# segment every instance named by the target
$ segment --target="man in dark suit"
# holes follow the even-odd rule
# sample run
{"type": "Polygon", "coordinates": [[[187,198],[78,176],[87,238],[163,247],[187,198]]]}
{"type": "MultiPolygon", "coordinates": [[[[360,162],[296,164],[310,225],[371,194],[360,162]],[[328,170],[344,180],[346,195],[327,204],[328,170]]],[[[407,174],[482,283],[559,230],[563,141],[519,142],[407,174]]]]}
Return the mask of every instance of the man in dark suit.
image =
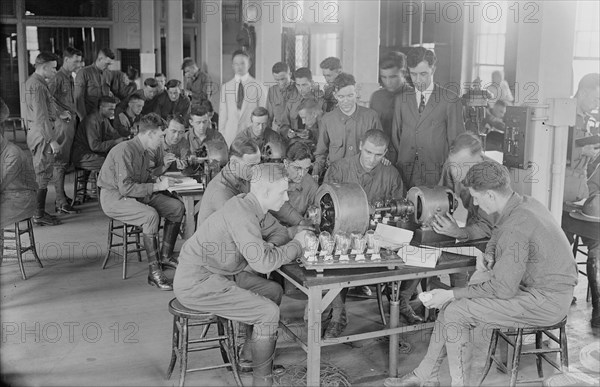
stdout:
{"type": "Polygon", "coordinates": [[[462,116],[462,105],[459,95],[433,82],[433,75],[435,71],[437,58],[433,52],[422,47],[415,47],[407,54],[407,64],[411,78],[415,87],[406,91],[397,97],[395,107],[392,129],[392,142],[398,153],[397,165],[402,174],[406,189],[420,185],[435,185],[440,181],[442,166],[448,155],[449,146],[456,136],[465,131],[464,122],[462,116]]]}

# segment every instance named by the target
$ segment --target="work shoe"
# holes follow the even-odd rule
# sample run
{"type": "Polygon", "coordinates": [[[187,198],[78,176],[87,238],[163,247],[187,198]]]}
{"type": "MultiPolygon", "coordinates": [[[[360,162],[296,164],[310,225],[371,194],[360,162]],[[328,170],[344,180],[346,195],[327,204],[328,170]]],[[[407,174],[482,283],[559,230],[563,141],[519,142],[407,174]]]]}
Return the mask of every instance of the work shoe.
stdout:
{"type": "Polygon", "coordinates": [[[411,306],[409,304],[404,298],[405,297],[400,296],[399,303],[399,309],[400,315],[404,317],[406,321],[409,325],[413,325],[419,323],[423,323],[424,319],[415,313],[411,306]]]}
{"type": "Polygon", "coordinates": [[[346,325],[339,322],[330,321],[325,332],[323,336],[324,339],[331,339],[340,337],[346,326],[346,325]]]}
{"type": "Polygon", "coordinates": [[[81,211],[75,208],[67,202],[60,204],[55,204],[55,213],[72,214],[77,214],[81,212],[81,211]]]}
{"type": "Polygon", "coordinates": [[[45,212],[41,216],[37,215],[33,215],[33,223],[40,226],[48,226],[59,225],[62,223],[60,220],[53,216],[45,212]]]}
{"type": "Polygon", "coordinates": [[[387,378],[384,382],[384,387],[437,387],[440,385],[439,382],[428,381],[424,382],[413,373],[415,372],[410,372],[410,373],[400,378],[387,378]]]}
{"type": "Polygon", "coordinates": [[[173,222],[166,220],[164,225],[163,232],[163,240],[161,248],[160,257],[160,261],[161,265],[167,266],[176,269],[178,264],[178,260],[174,256],[174,249],[178,234],[181,226],[181,222],[173,222]]]}
{"type": "Polygon", "coordinates": [[[169,291],[173,290],[172,284],[160,268],[160,266],[156,263],[154,263],[150,265],[149,264],[148,284],[158,287],[161,290],[169,291]]]}

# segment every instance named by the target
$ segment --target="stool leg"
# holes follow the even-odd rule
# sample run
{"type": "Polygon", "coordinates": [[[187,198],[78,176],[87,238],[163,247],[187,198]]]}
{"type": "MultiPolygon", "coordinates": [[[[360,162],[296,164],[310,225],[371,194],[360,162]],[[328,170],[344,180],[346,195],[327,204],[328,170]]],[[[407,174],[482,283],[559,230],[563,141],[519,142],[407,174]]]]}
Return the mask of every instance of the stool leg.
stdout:
{"type": "Polygon", "coordinates": [[[230,361],[232,365],[232,370],[236,384],[239,387],[243,386],[239,373],[238,366],[238,358],[236,345],[235,340],[235,333],[232,320],[227,320],[227,326],[226,324],[227,332],[227,347],[230,361]]]}
{"type": "Polygon", "coordinates": [[[566,326],[562,326],[560,329],[560,346],[561,350],[560,354],[561,360],[561,371],[563,372],[567,372],[568,370],[569,365],[568,356],[568,348],[566,330],[566,326]]]}
{"type": "Polygon", "coordinates": [[[517,329],[517,335],[515,340],[515,344],[512,365],[511,374],[509,386],[513,387],[517,385],[516,384],[518,373],[518,368],[520,361],[522,345],[523,333],[523,329],[517,329]]]}
{"type": "MultiPolygon", "coordinates": [[[[222,358],[224,363],[232,363],[233,361],[230,356],[227,349],[227,344],[228,346],[227,340],[221,339],[219,342],[220,350],[222,358]]],[[[217,323],[217,332],[218,336],[224,336],[225,332],[225,329],[222,318],[218,318],[217,323]]],[[[230,369],[229,366],[228,369],[230,369]]]]}
{"type": "Polygon", "coordinates": [[[20,232],[20,226],[19,222],[15,222],[15,236],[16,250],[18,262],[22,276],[23,280],[24,280],[28,279],[25,273],[24,268],[22,256],[22,250],[20,232]]]}
{"type": "MultiPolygon", "coordinates": [[[[541,354],[536,354],[536,363],[538,375],[540,378],[544,378],[543,377],[542,357],[541,354]]],[[[535,339],[536,349],[541,349],[543,344],[542,343],[542,331],[537,331],[535,334],[535,339]]]]}
{"type": "Polygon", "coordinates": [[[123,223],[123,234],[122,238],[123,242],[123,279],[124,281],[127,277],[127,271],[128,249],[128,244],[129,244],[127,228],[127,224],[123,223]]]}
{"type": "Polygon", "coordinates": [[[498,340],[498,331],[495,329],[493,329],[487,356],[486,361],[481,378],[478,384],[480,387],[487,376],[491,368],[493,361],[493,357],[495,353],[498,340]]]}
{"type": "Polygon", "coordinates": [[[172,354],[169,366],[167,372],[167,379],[170,379],[171,376],[177,361],[177,354],[179,347],[179,329],[177,325],[177,320],[178,320],[177,316],[174,316],[173,319],[172,343],[172,354]]]}
{"type": "MultiPolygon", "coordinates": [[[[140,239],[140,234],[136,232],[135,237],[136,249],[140,249],[141,248],[140,239]]],[[[141,251],[137,251],[138,261],[138,262],[142,262],[142,258],[141,251]]]]}
{"type": "Polygon", "coordinates": [[[4,229],[0,230],[0,265],[2,264],[4,256],[4,229]]]}
{"type": "Polygon", "coordinates": [[[180,350],[180,376],[179,387],[183,387],[184,386],[186,371],[187,373],[187,366],[188,344],[188,318],[182,318],[181,321],[182,330],[182,334],[180,350]]]}
{"type": "Polygon", "coordinates": [[[384,326],[388,326],[387,325],[383,303],[383,293],[382,295],[383,288],[381,283],[380,283],[376,285],[378,307],[382,323],[384,326]]]}
{"type": "Polygon", "coordinates": [[[106,255],[102,265],[102,269],[105,269],[107,263],[110,256],[112,247],[113,239],[113,231],[114,221],[112,218],[109,222],[108,233],[108,237],[107,246],[108,246],[106,255]]]}
{"type": "Polygon", "coordinates": [[[32,221],[30,217],[27,221],[28,233],[30,240],[31,247],[33,255],[38,264],[40,268],[44,268],[43,267],[42,263],[37,253],[34,234],[33,229],[32,221]]]}

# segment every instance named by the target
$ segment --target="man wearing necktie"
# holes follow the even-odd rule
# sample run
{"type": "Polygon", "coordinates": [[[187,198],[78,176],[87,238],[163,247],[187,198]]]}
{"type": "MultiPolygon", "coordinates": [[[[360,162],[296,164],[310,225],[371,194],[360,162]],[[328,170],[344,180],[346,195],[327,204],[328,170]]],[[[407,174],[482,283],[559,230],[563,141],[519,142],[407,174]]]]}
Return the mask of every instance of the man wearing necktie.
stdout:
{"type": "Polygon", "coordinates": [[[219,113],[219,130],[223,135],[229,147],[237,134],[246,128],[251,125],[251,113],[256,107],[265,106],[266,93],[261,84],[256,81],[249,73],[250,63],[250,57],[245,51],[239,50],[232,54],[232,66],[235,74],[234,78],[222,85],[219,113]]]}
{"type": "Polygon", "coordinates": [[[420,185],[435,185],[440,181],[442,167],[448,155],[449,147],[456,136],[465,131],[460,97],[455,93],[433,82],[433,75],[435,71],[437,58],[433,52],[422,47],[415,47],[407,54],[407,64],[415,89],[409,88],[396,97],[392,127],[392,142],[398,154],[396,162],[407,189],[420,185]]]}

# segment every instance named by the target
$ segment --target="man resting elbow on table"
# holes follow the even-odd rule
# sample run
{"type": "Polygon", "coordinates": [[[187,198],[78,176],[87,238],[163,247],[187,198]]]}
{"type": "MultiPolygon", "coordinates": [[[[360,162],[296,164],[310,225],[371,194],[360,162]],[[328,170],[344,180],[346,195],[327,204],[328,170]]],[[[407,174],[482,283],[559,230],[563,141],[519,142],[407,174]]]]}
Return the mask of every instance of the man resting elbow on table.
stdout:
{"type": "Polygon", "coordinates": [[[253,167],[250,192],[237,195],[202,222],[193,236],[183,245],[174,279],[174,291],[179,301],[186,307],[212,313],[222,317],[247,324],[245,347],[242,351],[242,357],[248,354],[250,346],[254,373],[253,385],[272,385],[272,369],[279,318],[279,306],[283,293],[280,285],[245,269],[249,266],[258,273],[267,273],[295,260],[302,254],[305,243],[306,231],[300,231],[291,241],[287,236],[287,229],[279,224],[268,211],[278,211],[287,199],[288,182],[286,172],[281,164],[261,164],[253,167]]]}
{"type": "Polygon", "coordinates": [[[486,329],[497,328],[514,328],[528,326],[547,326],[560,322],[567,314],[577,280],[577,270],[566,236],[547,208],[533,198],[512,192],[508,170],[503,166],[491,160],[473,165],[462,182],[469,190],[475,204],[488,214],[496,214],[498,219],[483,257],[478,263],[476,272],[467,287],[447,290],[435,289],[430,292],[432,299],[423,303],[427,308],[440,308],[426,356],[415,370],[401,378],[387,378],[384,386],[406,386],[439,385],[439,370],[444,358],[447,357],[453,386],[471,385],[470,376],[471,338],[476,327],[484,325],[486,329]],[[458,332],[454,329],[447,330],[448,326],[456,327],[458,332]]]}

